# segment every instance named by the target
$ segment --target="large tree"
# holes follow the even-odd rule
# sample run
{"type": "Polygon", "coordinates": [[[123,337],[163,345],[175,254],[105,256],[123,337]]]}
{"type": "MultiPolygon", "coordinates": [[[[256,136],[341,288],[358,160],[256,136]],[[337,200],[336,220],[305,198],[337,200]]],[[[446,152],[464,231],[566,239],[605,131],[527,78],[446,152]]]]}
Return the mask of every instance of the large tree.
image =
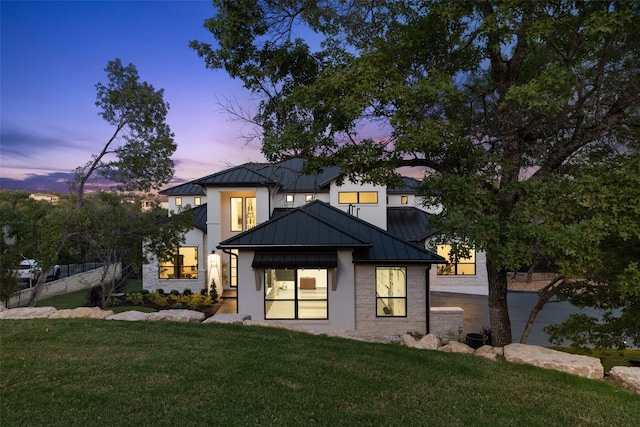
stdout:
{"type": "Polygon", "coordinates": [[[117,184],[117,188],[124,191],[147,191],[160,188],[173,177],[174,163],[171,157],[177,147],[173,139],[174,135],[166,121],[169,105],[163,100],[164,89],[157,90],[149,83],[139,81],[138,71],[132,63],[124,67],[119,58],[108,62],[105,72],[107,73],[108,83],[96,83],[97,92],[96,105],[101,110],[99,114],[113,128],[113,132],[101,149],[85,166],[76,169],[76,179],[73,184],[79,195],[78,203],[82,202],[85,186],[88,180],[97,174],[117,184]]]}
{"type": "MultiPolygon", "coordinates": [[[[169,105],[164,100],[164,91],[140,80],[137,70],[133,64],[123,65],[119,58],[108,62],[105,70],[109,82],[96,84],[96,105],[100,110],[99,115],[114,129],[99,153],[83,166],[76,169],[76,177],[70,188],[75,192],[73,203],[61,203],[40,218],[39,223],[47,222],[40,227],[34,241],[46,243],[46,248],[30,256],[36,259],[44,271],[48,270],[54,263],[69,239],[84,240],[83,244],[100,242],[100,256],[108,265],[123,260],[122,255],[130,253],[132,239],[157,238],[163,241],[179,241],[184,231],[181,224],[176,228],[164,227],[165,235],[159,237],[151,217],[128,216],[129,221],[123,221],[125,212],[119,211],[108,196],[100,196],[86,204],[85,186],[88,181],[98,175],[116,184],[116,190],[146,192],[152,189],[159,189],[173,177],[174,163],[171,157],[177,147],[170,128],[166,121],[169,105]]],[[[41,275],[34,287],[28,305],[35,305],[45,284],[45,275],[41,275]]]]}
{"type": "MultiPolygon", "coordinates": [[[[507,271],[532,263],[553,232],[534,205],[537,191],[552,183],[555,198],[561,198],[576,158],[602,161],[638,143],[640,123],[640,3],[624,1],[429,1],[353,0],[337,1],[215,0],[216,13],[204,25],[214,35],[215,43],[193,41],[191,45],[212,69],[225,69],[232,77],[241,79],[247,89],[262,98],[256,115],[248,119],[260,126],[264,154],[271,160],[301,155],[309,160],[309,171],[336,164],[355,178],[379,182],[394,182],[399,166],[426,167],[424,189],[432,204],[443,207],[437,223],[443,234],[486,252],[489,283],[489,311],[494,345],[505,345],[513,340],[507,306],[507,271]]],[[[638,191],[622,187],[620,191],[638,191]]]]}

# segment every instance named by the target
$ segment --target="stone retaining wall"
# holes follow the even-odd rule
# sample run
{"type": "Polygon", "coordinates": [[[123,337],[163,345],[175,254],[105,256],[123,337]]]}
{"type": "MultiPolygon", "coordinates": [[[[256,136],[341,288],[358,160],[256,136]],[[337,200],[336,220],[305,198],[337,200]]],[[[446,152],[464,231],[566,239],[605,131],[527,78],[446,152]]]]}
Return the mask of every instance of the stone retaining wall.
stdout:
{"type": "MultiPolygon", "coordinates": [[[[90,288],[94,286],[99,285],[102,278],[105,267],[100,267],[92,270],[56,280],[45,284],[45,286],[40,295],[40,300],[59,295],[63,295],[69,293],[90,288]]],[[[9,300],[8,308],[22,307],[27,305],[31,296],[32,289],[26,289],[19,292],[9,300]]],[[[115,266],[111,266],[105,277],[111,278],[115,268],[115,273],[119,278],[121,275],[121,263],[115,266]]]]}
{"type": "Polygon", "coordinates": [[[460,339],[463,329],[463,317],[464,313],[462,308],[458,307],[430,307],[430,318],[429,333],[436,336],[443,341],[456,341],[460,339]]]}

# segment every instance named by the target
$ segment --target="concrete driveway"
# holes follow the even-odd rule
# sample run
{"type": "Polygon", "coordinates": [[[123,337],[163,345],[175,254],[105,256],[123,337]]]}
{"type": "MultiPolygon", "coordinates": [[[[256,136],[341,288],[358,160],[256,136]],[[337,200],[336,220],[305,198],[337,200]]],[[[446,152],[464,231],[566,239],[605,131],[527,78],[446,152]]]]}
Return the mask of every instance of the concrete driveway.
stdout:
{"type": "MultiPolygon", "coordinates": [[[[431,307],[439,306],[460,307],[464,309],[464,334],[468,333],[481,332],[484,327],[489,329],[490,325],[488,310],[488,297],[486,296],[439,292],[431,292],[431,307]]],[[[551,299],[538,315],[527,340],[527,344],[545,346],[549,346],[548,336],[543,331],[544,326],[560,322],[567,318],[569,314],[581,312],[591,316],[599,317],[600,312],[592,309],[579,309],[566,302],[561,302],[551,299]]],[[[508,295],[509,314],[512,326],[512,334],[513,342],[519,342],[531,310],[539,300],[536,292],[510,291],[508,295]]],[[[569,345],[570,341],[564,344],[569,345]]]]}

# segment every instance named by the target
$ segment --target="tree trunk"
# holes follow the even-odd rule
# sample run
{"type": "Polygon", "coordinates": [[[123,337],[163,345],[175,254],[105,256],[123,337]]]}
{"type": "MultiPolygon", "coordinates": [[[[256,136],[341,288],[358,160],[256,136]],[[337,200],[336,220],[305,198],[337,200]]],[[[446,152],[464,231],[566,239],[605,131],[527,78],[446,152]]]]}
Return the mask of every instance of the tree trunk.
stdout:
{"type": "Polygon", "coordinates": [[[504,269],[498,270],[494,267],[487,256],[487,260],[486,265],[488,274],[489,294],[488,303],[489,301],[489,313],[491,328],[492,345],[501,347],[511,343],[512,341],[511,325],[509,316],[507,298],[507,276],[508,272],[504,269]]]}
{"type": "Polygon", "coordinates": [[[558,276],[541,290],[538,301],[531,311],[521,337],[520,343],[526,344],[528,337],[536,318],[538,314],[543,308],[550,299],[551,297],[555,295],[559,286],[558,283],[564,280],[564,276],[558,276]]]}
{"type": "Polygon", "coordinates": [[[37,279],[36,284],[32,289],[29,301],[27,305],[29,307],[35,307],[36,302],[37,303],[41,293],[46,283],[47,274],[45,273],[49,270],[43,270],[37,279]]]}

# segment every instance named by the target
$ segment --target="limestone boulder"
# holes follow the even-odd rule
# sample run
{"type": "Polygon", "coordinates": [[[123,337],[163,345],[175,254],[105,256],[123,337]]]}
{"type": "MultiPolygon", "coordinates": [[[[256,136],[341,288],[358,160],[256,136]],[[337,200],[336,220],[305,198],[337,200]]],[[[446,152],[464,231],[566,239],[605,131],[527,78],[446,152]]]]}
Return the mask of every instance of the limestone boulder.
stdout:
{"type": "Polygon", "coordinates": [[[49,318],[83,318],[100,319],[104,319],[114,314],[112,310],[103,310],[98,307],[80,307],[73,309],[62,309],[57,311],[49,316],[49,318]]]}
{"type": "Polygon", "coordinates": [[[497,360],[500,355],[501,358],[504,354],[504,351],[502,347],[494,347],[489,345],[485,345],[475,350],[475,355],[486,358],[492,360],[497,360]]]}
{"type": "Polygon", "coordinates": [[[514,363],[526,364],[548,369],[564,372],[575,375],[592,379],[602,379],[604,375],[604,369],[599,359],[592,357],[580,355],[576,355],[542,347],[516,343],[504,346],[504,356],[507,361],[514,363]]]}
{"type": "Polygon", "coordinates": [[[57,309],[53,307],[20,307],[16,308],[7,310],[0,312],[0,319],[26,319],[47,318],[57,311],[57,309]]]}
{"type": "Polygon", "coordinates": [[[251,320],[251,316],[246,314],[241,314],[225,313],[223,314],[216,314],[203,321],[203,323],[214,323],[231,324],[235,324],[242,325],[245,320],[251,320]]]}
{"type": "Polygon", "coordinates": [[[473,354],[475,353],[475,350],[469,346],[463,343],[456,341],[450,341],[445,345],[437,348],[438,351],[446,352],[450,353],[473,354]]]}
{"type": "Polygon", "coordinates": [[[621,386],[626,389],[636,393],[636,394],[640,394],[640,367],[631,367],[615,366],[610,370],[609,375],[609,379],[613,382],[621,386]]]}
{"type": "Polygon", "coordinates": [[[106,320],[111,320],[132,321],[146,321],[150,313],[143,312],[135,310],[130,310],[111,315],[106,318],[106,320]]]}
{"type": "Polygon", "coordinates": [[[400,343],[405,346],[412,348],[424,349],[431,350],[437,350],[439,345],[439,341],[437,337],[433,334],[428,334],[424,336],[419,340],[416,340],[412,335],[408,334],[404,334],[400,339],[400,343]]]}
{"type": "Polygon", "coordinates": [[[166,310],[161,310],[157,312],[149,313],[146,319],[149,321],[162,321],[185,322],[200,322],[204,320],[205,314],[201,312],[193,310],[181,309],[170,309],[166,310]]]}

